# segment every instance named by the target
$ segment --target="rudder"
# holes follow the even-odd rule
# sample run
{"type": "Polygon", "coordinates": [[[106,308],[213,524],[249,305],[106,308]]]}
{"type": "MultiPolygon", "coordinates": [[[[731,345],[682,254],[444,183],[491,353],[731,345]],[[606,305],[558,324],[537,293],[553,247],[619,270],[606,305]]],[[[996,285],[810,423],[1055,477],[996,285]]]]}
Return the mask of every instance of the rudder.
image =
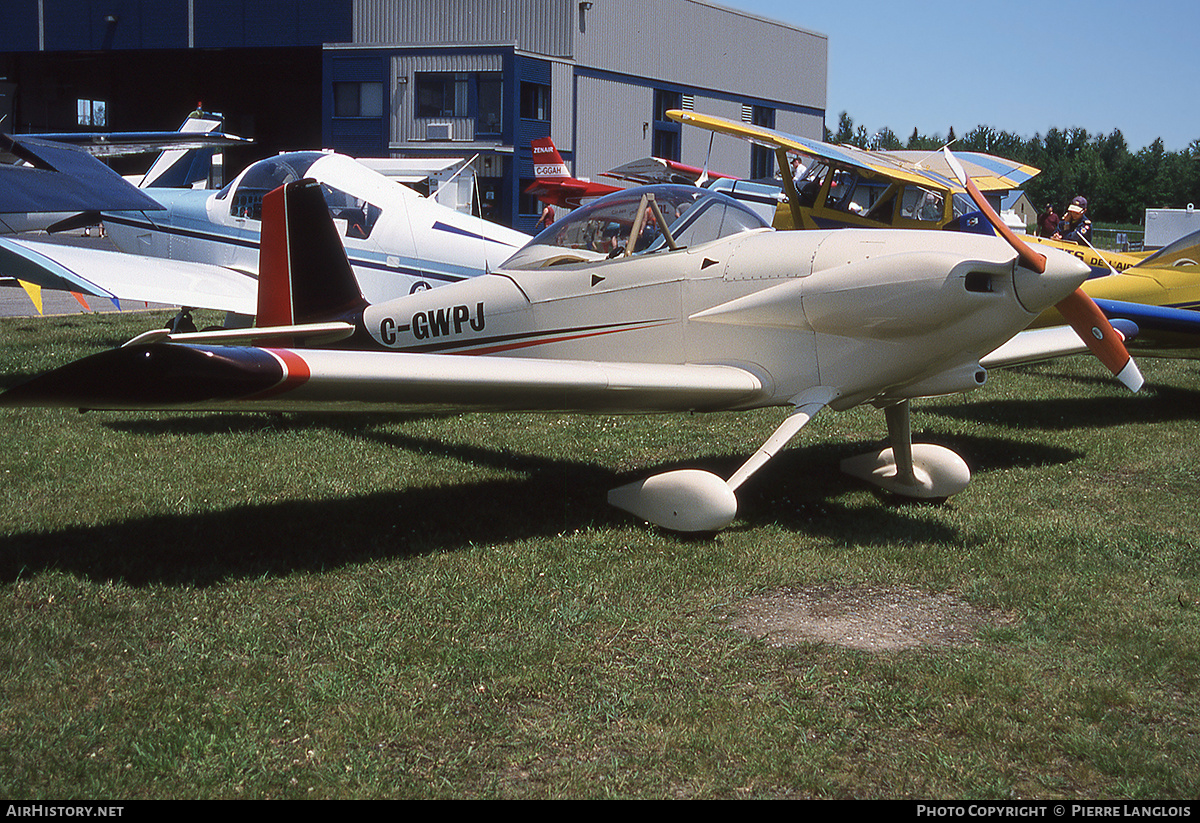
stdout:
{"type": "Polygon", "coordinates": [[[320,183],[306,179],[281,186],[264,196],[259,268],[257,327],[291,325],[340,319],[365,307],[367,303],[363,297],[326,204],[320,183]]]}

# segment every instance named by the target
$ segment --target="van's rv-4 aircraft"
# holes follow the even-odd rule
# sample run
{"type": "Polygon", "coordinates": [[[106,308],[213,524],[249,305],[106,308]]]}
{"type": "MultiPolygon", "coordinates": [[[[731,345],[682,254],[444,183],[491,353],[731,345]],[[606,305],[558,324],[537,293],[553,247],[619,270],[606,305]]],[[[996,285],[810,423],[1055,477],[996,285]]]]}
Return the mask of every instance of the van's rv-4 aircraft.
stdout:
{"type": "MultiPolygon", "coordinates": [[[[485,276],[371,305],[360,294],[317,183],[301,180],[265,196],[257,329],[172,334],[161,329],[36,378],[0,395],[0,405],[128,409],[225,410],[511,410],[613,413],[667,413],[787,407],[792,413],[728,480],[696,468],[669,471],[611,490],[609,502],[645,520],[676,531],[711,532],[728,526],[737,514],[736,491],[825,407],[840,410],[867,402],[885,410],[892,447],[843,462],[843,469],[900,495],[941,499],[965,489],[971,473],[962,458],[945,447],[910,442],[909,400],[966,391],[985,383],[985,363],[1007,363],[1004,345],[1047,306],[1056,305],[1079,326],[1080,337],[1133,389],[1142,381],[1118,334],[1079,289],[1089,270],[1075,257],[1053,250],[1034,254],[1020,240],[940,231],[775,231],[742,203],[707,189],[666,185],[624,190],[585,206],[542,232],[500,268],[485,276]],[[621,246],[606,248],[604,228],[620,227],[621,246]]],[[[1017,357],[1036,358],[1035,345],[1017,357]]]]}

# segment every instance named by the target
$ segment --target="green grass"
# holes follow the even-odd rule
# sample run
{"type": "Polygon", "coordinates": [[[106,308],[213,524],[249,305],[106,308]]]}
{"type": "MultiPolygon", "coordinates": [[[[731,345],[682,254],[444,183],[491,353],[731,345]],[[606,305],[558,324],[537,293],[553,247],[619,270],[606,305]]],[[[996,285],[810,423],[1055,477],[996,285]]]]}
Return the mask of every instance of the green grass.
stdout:
{"type": "MultiPolygon", "coordinates": [[[[176,414],[4,410],[0,459],[0,796],[11,798],[419,798],[676,797],[1193,798],[1200,794],[1200,524],[1200,366],[1190,361],[1143,360],[1149,388],[1131,396],[1082,358],[992,376],[974,395],[917,403],[913,431],[962,452],[975,472],[970,488],[945,505],[896,505],[836,472],[837,460],[873,448],[885,437],[882,415],[870,408],[824,414],[740,493],[741,512],[730,529],[712,538],[681,537],[642,525],[604,503],[606,490],[666,464],[730,471],[772,431],[782,412],[639,418],[526,415],[403,416],[176,414]],[[880,654],[815,643],[776,649],[731,627],[746,598],[782,588],[896,585],[958,596],[996,619],[970,644],[880,654]]],[[[152,325],[146,315],[0,321],[0,385],[120,342],[152,325]]]]}

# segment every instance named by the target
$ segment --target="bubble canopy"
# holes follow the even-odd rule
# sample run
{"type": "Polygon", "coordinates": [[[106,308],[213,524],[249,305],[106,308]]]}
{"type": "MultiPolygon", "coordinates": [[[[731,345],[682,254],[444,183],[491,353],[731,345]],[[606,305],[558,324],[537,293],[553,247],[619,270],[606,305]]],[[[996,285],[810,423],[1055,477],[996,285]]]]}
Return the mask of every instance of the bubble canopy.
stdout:
{"type": "Polygon", "coordinates": [[[690,247],[739,233],[768,228],[769,224],[747,206],[724,194],[690,186],[664,184],[631,188],[610,194],[570,213],[541,232],[505,264],[504,268],[533,268],[572,262],[583,262],[690,247]]]}

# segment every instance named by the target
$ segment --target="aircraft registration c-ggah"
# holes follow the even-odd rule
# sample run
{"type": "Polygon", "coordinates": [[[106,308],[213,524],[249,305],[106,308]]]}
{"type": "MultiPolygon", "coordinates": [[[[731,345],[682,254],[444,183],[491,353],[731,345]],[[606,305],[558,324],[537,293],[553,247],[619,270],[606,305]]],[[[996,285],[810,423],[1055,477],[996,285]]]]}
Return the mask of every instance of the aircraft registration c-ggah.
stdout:
{"type": "Polygon", "coordinates": [[[820,411],[871,403],[884,409],[892,447],[843,462],[842,469],[900,495],[944,499],[966,488],[971,472],[961,457],[943,446],[911,443],[909,400],[968,391],[986,382],[986,367],[1046,356],[1053,349],[1044,330],[1014,354],[1007,343],[1046,307],[1057,305],[1082,331],[1047,330],[1057,346],[1070,334],[1074,351],[1087,345],[1133,389],[1142,382],[1117,333],[1079,289],[1089,269],[1074,257],[1051,249],[1038,256],[1018,240],[942,231],[775,231],[754,211],[730,197],[702,188],[666,185],[627,189],[597,200],[553,224],[493,273],[373,305],[362,298],[317,182],[288,183],[264,197],[257,328],[180,334],[159,330],[33,379],[0,395],[0,405],[120,409],[247,410],[520,410],[641,414],[785,407],[792,411],[757,451],[728,479],[697,469],[670,470],[611,490],[608,502],[652,523],[677,531],[708,532],[725,528],[737,516],[736,490],[772,459],[820,411]]]}
{"type": "Polygon", "coordinates": [[[111,299],[147,301],[252,316],[256,310],[262,196],[283,184],[305,178],[318,180],[339,236],[364,294],[374,302],[477,276],[498,265],[530,239],[528,235],[439,204],[345,156],[330,152],[284,153],[250,165],[221,191],[150,187],[140,190],[162,206],[160,211],[121,211],[102,214],[109,237],[123,253],[0,238],[0,276],[13,276],[45,288],[54,288],[111,299]]]}

